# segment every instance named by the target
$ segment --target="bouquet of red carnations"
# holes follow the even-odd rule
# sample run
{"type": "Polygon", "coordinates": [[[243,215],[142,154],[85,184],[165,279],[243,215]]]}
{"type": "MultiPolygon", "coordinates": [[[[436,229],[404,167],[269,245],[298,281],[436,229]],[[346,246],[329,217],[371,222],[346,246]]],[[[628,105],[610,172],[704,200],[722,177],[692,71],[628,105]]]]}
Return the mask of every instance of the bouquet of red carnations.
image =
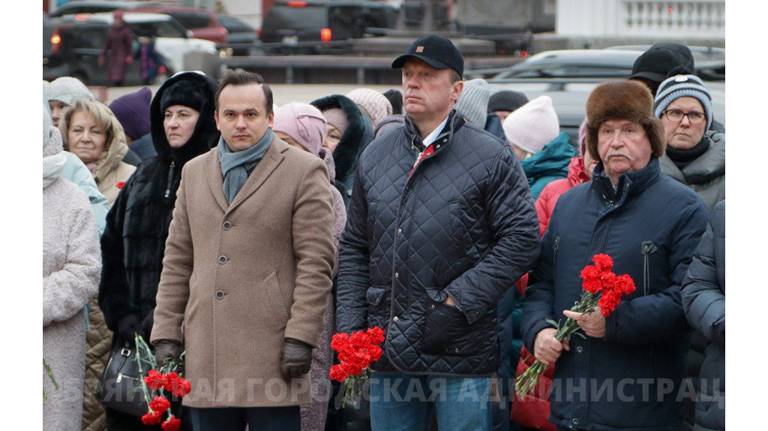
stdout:
{"type": "Polygon", "coordinates": [[[370,373],[370,365],[379,360],[383,353],[381,346],[385,338],[383,330],[379,327],[373,327],[363,331],[358,331],[351,334],[343,333],[337,333],[332,337],[331,348],[338,353],[339,364],[333,365],[330,370],[330,379],[343,383],[344,389],[344,396],[342,402],[342,407],[357,400],[359,387],[368,377],[370,373]]]}
{"type": "MultiPolygon", "coordinates": [[[[156,425],[161,424],[162,431],[177,431],[181,429],[181,420],[173,415],[170,410],[171,404],[168,398],[169,394],[180,399],[191,391],[191,385],[189,381],[182,377],[181,364],[173,361],[167,361],[158,368],[151,350],[140,335],[135,337],[137,361],[141,369],[142,362],[152,364],[152,368],[147,373],[142,382],[142,388],[148,408],[148,412],[140,418],[144,425],[156,425]],[[163,419],[167,412],[167,418],[163,419]]],[[[143,370],[139,370],[143,375],[143,370]]]]}
{"type": "MultiPolygon", "coordinates": [[[[587,314],[593,312],[598,305],[602,315],[607,318],[620,303],[622,297],[635,292],[635,285],[633,279],[628,274],[618,275],[612,272],[613,262],[611,257],[605,254],[597,254],[592,257],[593,265],[588,265],[583,268],[580,274],[582,281],[582,294],[580,299],[570,311],[587,314]]],[[[532,366],[516,379],[515,386],[517,395],[522,398],[533,388],[537,385],[539,377],[548,367],[542,362],[537,359],[532,366]]],[[[557,329],[555,337],[558,341],[568,340],[572,335],[585,336],[579,332],[579,326],[575,320],[568,318],[562,326],[558,321],[546,320],[557,329]]]]}

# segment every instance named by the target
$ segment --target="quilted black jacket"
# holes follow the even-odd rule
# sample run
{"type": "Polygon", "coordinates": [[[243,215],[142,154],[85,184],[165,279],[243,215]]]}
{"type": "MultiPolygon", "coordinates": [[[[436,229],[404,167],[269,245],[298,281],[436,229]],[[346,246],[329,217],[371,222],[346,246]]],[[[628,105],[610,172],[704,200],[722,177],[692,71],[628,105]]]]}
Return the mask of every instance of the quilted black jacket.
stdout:
{"type": "Polygon", "coordinates": [[[362,154],[356,176],[347,225],[341,241],[337,291],[337,328],[346,332],[376,325],[386,329],[385,355],[373,368],[380,371],[395,370],[424,374],[487,375],[497,370],[498,348],[496,329],[496,305],[503,294],[533,264],[538,254],[538,236],[537,219],[524,173],[509,147],[491,135],[468,124],[452,112],[445,128],[435,142],[436,152],[421,162],[409,178],[408,173],[413,166],[422,145],[419,135],[410,120],[375,139],[362,154]],[[458,303],[458,309],[441,304],[449,295],[458,303]]]}

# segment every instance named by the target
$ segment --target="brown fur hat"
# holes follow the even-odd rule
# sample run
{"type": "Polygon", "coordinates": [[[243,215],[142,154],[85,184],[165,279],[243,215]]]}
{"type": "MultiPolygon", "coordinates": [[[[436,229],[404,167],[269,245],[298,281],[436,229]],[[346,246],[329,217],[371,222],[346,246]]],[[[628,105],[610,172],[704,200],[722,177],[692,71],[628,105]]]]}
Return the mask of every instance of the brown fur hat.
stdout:
{"type": "Polygon", "coordinates": [[[642,125],[651,145],[653,157],[661,157],[665,150],[665,142],[662,123],[653,114],[653,97],[647,87],[637,81],[627,80],[623,81],[612,81],[601,84],[594,89],[587,100],[587,148],[594,160],[600,160],[597,148],[597,132],[603,122],[613,119],[625,119],[642,125]]]}

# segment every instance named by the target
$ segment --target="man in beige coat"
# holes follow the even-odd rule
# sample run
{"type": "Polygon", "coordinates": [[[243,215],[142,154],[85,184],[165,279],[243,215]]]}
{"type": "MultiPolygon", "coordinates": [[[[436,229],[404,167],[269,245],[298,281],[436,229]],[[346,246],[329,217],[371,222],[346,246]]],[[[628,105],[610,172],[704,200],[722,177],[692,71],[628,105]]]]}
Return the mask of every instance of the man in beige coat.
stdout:
{"type": "Polygon", "coordinates": [[[331,289],[334,256],[332,199],[327,172],[322,160],[289,145],[274,136],[271,126],[273,120],[271,91],[259,75],[243,71],[225,73],[218,87],[215,119],[222,136],[217,147],[185,164],[166,246],[151,339],[159,363],[176,358],[185,350],[185,370],[193,391],[182,400],[190,410],[194,430],[244,430],[247,423],[252,430],[300,430],[299,405],[309,401],[310,387],[307,374],[322,325],[323,311],[331,289]]]}

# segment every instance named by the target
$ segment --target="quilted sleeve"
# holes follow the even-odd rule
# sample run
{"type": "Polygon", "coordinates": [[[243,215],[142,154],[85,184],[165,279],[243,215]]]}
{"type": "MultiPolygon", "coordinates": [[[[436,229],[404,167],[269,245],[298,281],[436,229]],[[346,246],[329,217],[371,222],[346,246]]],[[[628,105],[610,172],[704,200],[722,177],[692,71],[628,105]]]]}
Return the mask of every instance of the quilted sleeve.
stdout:
{"type": "Polygon", "coordinates": [[[366,195],[363,187],[362,164],[356,172],[351,202],[347,214],[347,223],[340,242],[339,265],[337,276],[337,299],[336,322],[337,332],[349,332],[365,328],[367,324],[367,305],[365,296],[369,283],[369,257],[367,223],[367,208],[366,195]]]}
{"type": "Polygon", "coordinates": [[[484,193],[485,197],[486,219],[493,234],[497,240],[495,244],[476,265],[451,282],[446,289],[447,293],[454,298],[471,324],[478,320],[482,315],[497,304],[507,289],[513,287],[516,280],[523,274],[527,272],[538,257],[539,249],[539,225],[526,178],[519,163],[515,158],[509,146],[505,146],[489,169],[484,193]]]}
{"type": "Polygon", "coordinates": [[[719,282],[717,271],[717,265],[723,263],[717,262],[717,256],[722,254],[715,253],[715,248],[718,244],[722,246],[725,242],[715,241],[714,225],[715,221],[713,217],[713,224],[708,227],[688,269],[686,277],[683,283],[682,292],[683,305],[689,324],[708,339],[719,338],[720,334],[716,333],[725,317],[725,296],[719,282]]]}

